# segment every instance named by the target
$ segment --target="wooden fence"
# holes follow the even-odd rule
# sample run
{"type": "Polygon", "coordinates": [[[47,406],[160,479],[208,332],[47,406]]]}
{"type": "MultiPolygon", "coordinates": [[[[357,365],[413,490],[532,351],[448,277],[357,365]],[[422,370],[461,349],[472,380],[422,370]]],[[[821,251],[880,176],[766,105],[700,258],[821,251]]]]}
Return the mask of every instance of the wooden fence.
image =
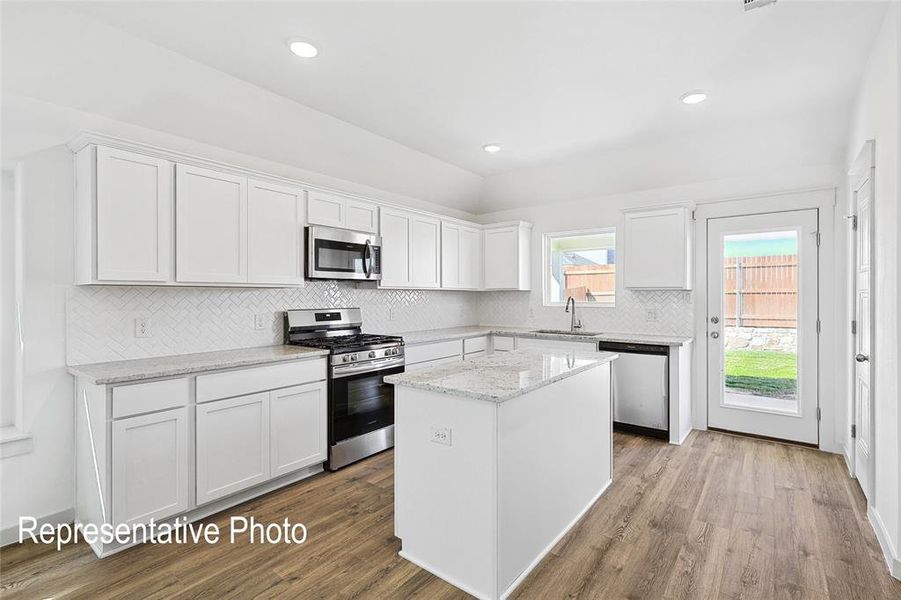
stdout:
{"type": "Polygon", "coordinates": [[[724,259],[725,325],[730,326],[753,327],[797,328],[798,292],[798,271],[797,254],[776,256],[746,257],[728,258],[724,259]]]}
{"type": "Polygon", "coordinates": [[[607,265],[564,265],[564,299],[572,296],[577,302],[592,301],[602,302],[615,294],[615,265],[609,264],[607,265]]]}

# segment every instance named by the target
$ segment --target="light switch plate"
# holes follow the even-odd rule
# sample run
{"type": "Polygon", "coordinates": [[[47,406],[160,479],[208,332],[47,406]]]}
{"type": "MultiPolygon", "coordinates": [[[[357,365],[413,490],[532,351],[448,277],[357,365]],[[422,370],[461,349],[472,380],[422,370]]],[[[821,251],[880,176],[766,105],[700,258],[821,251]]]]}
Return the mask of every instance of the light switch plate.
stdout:
{"type": "Polygon", "coordinates": [[[264,314],[254,314],[254,330],[264,330],[264,314]]]}
{"type": "Polygon", "coordinates": [[[431,441],[434,443],[450,446],[452,446],[452,429],[448,427],[432,426],[431,429],[431,441]]]}

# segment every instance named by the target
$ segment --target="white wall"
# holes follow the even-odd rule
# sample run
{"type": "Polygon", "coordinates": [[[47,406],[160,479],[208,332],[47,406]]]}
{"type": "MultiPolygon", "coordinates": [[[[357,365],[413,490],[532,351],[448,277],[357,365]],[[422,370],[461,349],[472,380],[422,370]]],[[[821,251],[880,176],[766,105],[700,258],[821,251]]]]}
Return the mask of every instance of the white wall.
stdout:
{"type": "MultiPolygon", "coordinates": [[[[875,368],[875,507],[877,533],[887,540],[896,561],[901,543],[901,469],[899,439],[901,435],[901,411],[899,407],[899,351],[901,322],[898,317],[901,300],[898,295],[901,272],[901,246],[898,241],[901,224],[899,173],[901,134],[899,127],[901,65],[901,6],[893,4],[888,11],[884,24],[876,40],[860,85],[860,91],[853,111],[847,149],[846,164],[850,167],[866,140],[874,139],[876,168],[874,213],[876,282],[874,291],[876,332],[872,352],[875,368]],[[879,521],[885,529],[879,533],[879,521]]],[[[896,574],[901,578],[901,566],[896,565],[896,574]]]]}
{"type": "Polygon", "coordinates": [[[65,321],[65,299],[74,277],[72,250],[74,242],[73,219],[73,203],[65,200],[71,197],[74,178],[71,154],[66,148],[60,147],[34,155],[22,165],[23,217],[25,225],[23,235],[23,284],[22,329],[25,342],[23,384],[23,427],[34,437],[33,452],[4,458],[0,462],[0,482],[3,494],[0,510],[0,523],[4,529],[14,524],[19,515],[70,519],[74,500],[73,380],[66,370],[65,321]]]}

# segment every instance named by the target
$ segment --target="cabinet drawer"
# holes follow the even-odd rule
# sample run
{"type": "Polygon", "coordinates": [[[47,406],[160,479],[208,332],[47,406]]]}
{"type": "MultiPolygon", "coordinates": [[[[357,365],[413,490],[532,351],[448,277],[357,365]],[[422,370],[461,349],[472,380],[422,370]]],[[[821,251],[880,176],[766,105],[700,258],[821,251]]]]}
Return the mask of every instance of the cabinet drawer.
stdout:
{"type": "Polygon", "coordinates": [[[464,354],[468,354],[487,350],[487,336],[485,337],[472,338],[463,340],[463,348],[464,354]]]}
{"type": "Polygon", "coordinates": [[[462,340],[448,341],[407,347],[405,350],[405,358],[407,365],[454,356],[460,356],[462,353],[462,340]]]}
{"type": "Polygon", "coordinates": [[[197,376],[196,398],[198,403],[257,392],[322,380],[326,379],[326,360],[321,359],[306,360],[208,375],[197,376]]]}
{"type": "Polygon", "coordinates": [[[114,387],[112,391],[112,414],[114,419],[172,408],[185,406],[189,403],[190,381],[186,378],[167,380],[114,387]]]}
{"type": "Polygon", "coordinates": [[[499,336],[495,335],[493,338],[493,347],[494,351],[513,351],[515,348],[515,338],[506,336],[499,336]]]}
{"type": "Polygon", "coordinates": [[[487,351],[485,350],[480,350],[482,351],[471,352],[464,355],[464,360],[469,360],[487,355],[487,351]]]}

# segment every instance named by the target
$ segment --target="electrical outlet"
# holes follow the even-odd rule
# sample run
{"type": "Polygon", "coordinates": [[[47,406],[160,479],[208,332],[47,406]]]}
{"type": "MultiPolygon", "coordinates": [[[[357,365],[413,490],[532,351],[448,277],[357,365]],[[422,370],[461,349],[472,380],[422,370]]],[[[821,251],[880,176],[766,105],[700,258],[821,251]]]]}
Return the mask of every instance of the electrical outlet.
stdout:
{"type": "Polygon", "coordinates": [[[431,426],[431,442],[444,445],[451,446],[452,444],[452,429],[448,427],[431,426]]]}
{"type": "Polygon", "coordinates": [[[255,314],[253,321],[254,330],[264,330],[264,314],[255,314]]]}
{"type": "Polygon", "coordinates": [[[136,318],[134,322],[134,336],[137,338],[149,338],[152,336],[151,327],[151,319],[144,317],[142,318],[136,318]]]}
{"type": "Polygon", "coordinates": [[[659,322],[659,313],[657,309],[646,309],[646,322],[659,322]]]}

